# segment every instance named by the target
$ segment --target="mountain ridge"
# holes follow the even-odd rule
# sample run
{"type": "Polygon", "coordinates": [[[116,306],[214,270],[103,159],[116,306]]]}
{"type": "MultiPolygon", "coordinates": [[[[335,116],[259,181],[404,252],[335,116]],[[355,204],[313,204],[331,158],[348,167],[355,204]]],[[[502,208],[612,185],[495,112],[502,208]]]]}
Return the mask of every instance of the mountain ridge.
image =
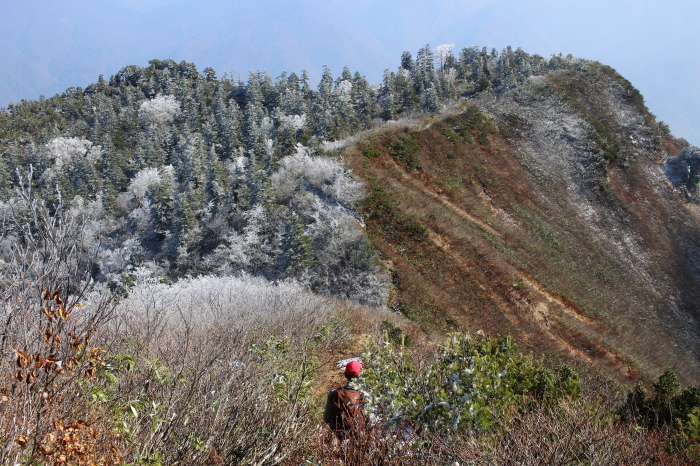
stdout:
{"type": "Polygon", "coordinates": [[[136,12],[128,2],[102,2],[98,4],[34,2],[34,11],[8,5],[2,26],[5,31],[0,49],[5,66],[0,91],[0,105],[59,92],[68,87],[84,87],[101,75],[110,76],[126,63],[144,66],[152,58],[188,61],[245,77],[249,70],[266,70],[272,74],[305,69],[314,81],[321,77],[324,63],[337,70],[346,65],[366,75],[372,84],[380,84],[382,73],[406,50],[416,50],[426,44],[438,45],[442,43],[483,44],[500,49],[510,44],[544,56],[561,52],[611,64],[645,93],[651,109],[672,126],[675,132],[698,144],[696,71],[699,65],[693,54],[692,20],[700,14],[693,2],[674,4],[674,8],[623,0],[609,4],[590,4],[582,10],[571,4],[565,8],[554,2],[534,4],[501,0],[475,3],[460,1],[438,4],[383,2],[348,4],[306,3],[294,6],[284,2],[269,2],[237,7],[215,2],[206,3],[207,8],[182,2],[151,2],[154,8],[136,12]],[[43,27],[13,32],[30,14],[44,19],[43,27]],[[68,41],[58,18],[69,18],[75,26],[75,35],[68,41]],[[16,45],[23,32],[30,37],[29,48],[16,45]],[[276,6],[293,13],[282,17],[276,6]]]}
{"type": "Polygon", "coordinates": [[[253,274],[272,280],[297,280],[313,290],[373,306],[389,305],[433,333],[465,328],[512,335],[538,353],[590,362],[602,372],[629,380],[654,377],[671,360],[685,381],[698,380],[698,274],[692,258],[700,255],[697,210],[690,191],[673,190],[660,166],[677,157],[684,147],[647,110],[640,92],[613,70],[596,62],[560,56],[547,59],[509,48],[494,54],[475,47],[438,59],[427,46],[414,57],[404,55],[399,71],[386,73],[383,85],[374,91],[360,74],[346,68],[335,80],[328,68],[315,91],[297,75],[250,73],[248,82],[216,77],[213,69],[198,70],[193,63],[153,59],[147,68],[128,66],[109,79],[47,99],[18,104],[0,114],[3,159],[0,181],[4,211],[8,216],[28,166],[33,166],[35,193],[50,202],[66,201],[65,207],[90,222],[96,256],[92,278],[124,292],[143,275],[176,279],[209,274],[253,274]],[[346,145],[350,173],[337,156],[346,145]],[[365,200],[357,175],[370,187],[365,200]]]}

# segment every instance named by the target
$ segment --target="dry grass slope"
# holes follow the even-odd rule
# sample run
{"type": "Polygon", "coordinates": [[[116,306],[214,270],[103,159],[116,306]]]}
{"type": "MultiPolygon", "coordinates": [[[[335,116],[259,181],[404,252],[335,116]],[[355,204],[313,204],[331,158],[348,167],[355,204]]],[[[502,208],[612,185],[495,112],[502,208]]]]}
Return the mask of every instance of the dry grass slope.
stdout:
{"type": "Polygon", "coordinates": [[[656,376],[672,365],[687,384],[700,380],[698,321],[700,278],[687,257],[700,246],[698,217],[668,185],[659,167],[673,141],[661,138],[656,124],[632,86],[610,69],[595,64],[584,71],[568,71],[536,78],[515,94],[475,100],[456,113],[427,123],[386,127],[344,154],[355,173],[368,180],[372,191],[364,206],[369,236],[381,252],[396,285],[391,305],[433,332],[465,328],[515,336],[523,348],[556,360],[575,361],[627,381],[656,376]]]}

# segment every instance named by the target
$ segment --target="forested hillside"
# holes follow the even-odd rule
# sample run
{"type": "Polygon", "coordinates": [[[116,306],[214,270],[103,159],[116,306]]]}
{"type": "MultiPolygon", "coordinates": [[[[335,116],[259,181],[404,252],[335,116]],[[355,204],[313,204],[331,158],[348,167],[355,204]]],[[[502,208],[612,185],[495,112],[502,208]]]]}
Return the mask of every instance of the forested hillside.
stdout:
{"type": "Polygon", "coordinates": [[[329,68],[313,89],[304,74],[284,74],[274,79],[264,72],[251,73],[246,83],[217,77],[211,68],[199,73],[194,64],[153,60],[148,68],[127,66],[109,79],[44,100],[13,105],[0,116],[2,162],[0,188],[7,216],[18,185],[33,186],[33,195],[53,204],[59,197],[65,206],[89,221],[100,256],[93,273],[96,280],[129,284],[136,269],[149,269],[154,275],[172,278],[188,275],[248,273],[274,279],[296,278],[314,289],[381,307],[387,291],[373,251],[362,231],[362,219],[355,209],[364,192],[360,180],[354,179],[335,155],[346,142],[335,142],[374,126],[378,120],[419,112],[435,112],[449,100],[486,91],[507,92],[531,75],[579,65],[577,60],[554,57],[550,60],[507,49],[502,54],[467,48],[455,59],[450,46],[440,46],[433,52],[428,46],[419,51],[414,61],[407,51],[397,73],[386,71],[382,86],[373,90],[361,75],[345,68],[335,80],[329,68]]]}
{"type": "MultiPolygon", "coordinates": [[[[636,431],[632,421],[653,429],[678,428],[678,456],[695,454],[700,391],[679,384],[697,384],[700,379],[700,230],[698,150],[675,138],[649,113],[638,90],[606,65],[569,56],[540,57],[509,48],[501,51],[443,45],[404,53],[396,71],[387,70],[378,87],[346,68],[336,78],[328,67],[316,86],[304,74],[251,72],[245,83],[190,63],[153,60],[148,67],[127,66],[108,79],[40,101],[24,101],[0,112],[0,287],[3,299],[0,351],[9,382],[0,382],[0,423],[9,434],[2,460],[37,459],[56,465],[69,455],[107,464],[198,464],[276,464],[288,458],[322,462],[330,441],[316,436],[319,392],[330,362],[363,352],[369,364],[367,388],[376,395],[372,414],[388,426],[405,422],[428,426],[415,443],[415,464],[461,460],[487,464],[490,458],[519,454],[520,447],[493,453],[503,431],[516,440],[524,431],[510,431],[513,415],[528,427],[540,422],[567,430],[569,420],[581,415],[612,440],[594,461],[590,453],[567,452],[580,463],[609,464],[647,454],[665,464],[665,449],[655,430],[636,431]],[[649,398],[640,386],[624,407],[613,387],[600,404],[572,402],[582,396],[578,376],[597,387],[659,380],[649,398]],[[455,446],[443,432],[476,435],[485,442],[455,446]],[[241,386],[247,388],[244,410],[230,401],[241,386]],[[505,339],[458,333],[436,353],[448,332],[477,332],[505,339]],[[613,433],[613,412],[630,422],[613,433]],[[415,389],[397,386],[407,376],[415,379],[415,389]],[[558,402],[577,413],[555,411],[558,402]]],[[[383,453],[390,459],[407,446],[395,438],[383,453]]],[[[583,450],[596,443],[593,429],[581,441],[583,450]]]]}

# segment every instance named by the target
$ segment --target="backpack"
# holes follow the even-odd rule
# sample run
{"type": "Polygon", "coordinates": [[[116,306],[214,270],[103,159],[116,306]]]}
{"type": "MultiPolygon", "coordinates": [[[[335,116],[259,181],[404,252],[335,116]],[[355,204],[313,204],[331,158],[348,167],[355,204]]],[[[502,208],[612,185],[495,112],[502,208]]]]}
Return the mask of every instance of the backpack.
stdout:
{"type": "Polygon", "coordinates": [[[360,429],[365,427],[367,419],[364,410],[364,399],[362,393],[357,390],[346,388],[339,388],[331,392],[329,396],[330,420],[330,425],[331,429],[336,430],[350,431],[354,429],[360,429]]]}

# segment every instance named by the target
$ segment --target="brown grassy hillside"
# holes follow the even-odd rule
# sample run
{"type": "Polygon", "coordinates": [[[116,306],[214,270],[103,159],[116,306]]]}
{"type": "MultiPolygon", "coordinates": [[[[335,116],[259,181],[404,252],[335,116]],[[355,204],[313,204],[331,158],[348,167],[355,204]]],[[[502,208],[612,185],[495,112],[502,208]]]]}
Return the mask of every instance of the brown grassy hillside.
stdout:
{"type": "Polygon", "coordinates": [[[686,383],[700,380],[698,309],[700,304],[700,277],[692,259],[700,253],[700,219],[696,205],[688,204],[671,188],[659,166],[676,149],[671,138],[664,139],[638,92],[611,69],[594,63],[579,71],[559,71],[533,79],[517,92],[495,98],[491,95],[469,102],[448,116],[406,124],[388,125],[345,153],[352,170],[368,181],[371,192],[364,206],[368,234],[382,255],[395,283],[391,306],[421,324],[426,330],[440,332],[456,328],[514,335],[525,350],[548,354],[554,359],[578,360],[629,380],[656,375],[672,366],[686,383]]]}

